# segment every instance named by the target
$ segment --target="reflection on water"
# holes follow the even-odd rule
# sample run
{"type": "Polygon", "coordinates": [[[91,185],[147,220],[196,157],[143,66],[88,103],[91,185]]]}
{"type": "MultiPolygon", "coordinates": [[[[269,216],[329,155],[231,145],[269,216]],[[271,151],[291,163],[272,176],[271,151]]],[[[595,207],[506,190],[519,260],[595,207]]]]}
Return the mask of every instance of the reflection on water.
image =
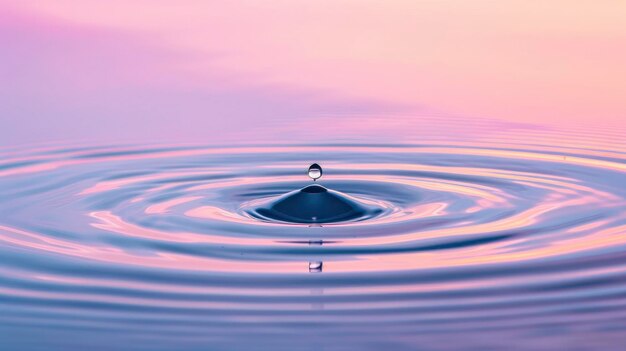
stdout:
{"type": "Polygon", "coordinates": [[[48,349],[89,348],[148,350],[195,349],[376,350],[384,348],[414,350],[528,349],[612,349],[626,339],[626,162],[620,133],[585,132],[559,135],[550,130],[551,139],[538,133],[468,141],[435,141],[406,145],[365,145],[343,144],[236,147],[171,146],[63,147],[5,152],[0,161],[0,305],[0,338],[13,349],[48,349]],[[312,182],[301,173],[313,160],[324,165],[323,185],[385,210],[381,215],[355,222],[320,224],[280,223],[253,218],[246,210],[252,203],[266,201],[312,182]],[[45,337],[28,338],[32,332],[45,337]]]}

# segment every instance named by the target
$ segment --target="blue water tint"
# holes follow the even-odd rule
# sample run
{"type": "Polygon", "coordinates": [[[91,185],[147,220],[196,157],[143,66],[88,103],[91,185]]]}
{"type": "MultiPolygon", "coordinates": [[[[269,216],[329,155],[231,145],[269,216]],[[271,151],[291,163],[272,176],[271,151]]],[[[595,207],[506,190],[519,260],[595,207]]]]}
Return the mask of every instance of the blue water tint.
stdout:
{"type": "Polygon", "coordinates": [[[290,192],[270,201],[263,205],[258,205],[248,210],[249,214],[256,218],[273,222],[282,222],[298,224],[311,223],[320,224],[367,220],[383,213],[385,209],[371,205],[368,205],[350,197],[343,193],[328,189],[320,185],[314,184],[290,192]]]}
{"type": "Polygon", "coordinates": [[[121,146],[60,148],[2,157],[0,172],[0,350],[476,350],[617,350],[626,340],[626,166],[620,146],[611,149],[513,144],[487,146],[467,143],[384,144],[257,145],[253,147],[121,146]],[[313,161],[324,167],[324,176],[314,183],[305,172],[313,161]]]}

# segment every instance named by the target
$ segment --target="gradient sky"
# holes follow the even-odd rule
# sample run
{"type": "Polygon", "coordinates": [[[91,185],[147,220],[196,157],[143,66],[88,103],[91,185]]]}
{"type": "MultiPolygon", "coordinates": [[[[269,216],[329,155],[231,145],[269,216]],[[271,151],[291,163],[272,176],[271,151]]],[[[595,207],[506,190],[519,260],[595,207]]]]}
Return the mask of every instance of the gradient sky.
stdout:
{"type": "Polygon", "coordinates": [[[399,134],[420,129],[423,116],[438,116],[455,124],[455,118],[482,118],[510,123],[561,125],[570,123],[622,125],[626,111],[626,27],[624,23],[625,1],[504,1],[382,1],[360,0],[316,1],[271,0],[263,1],[68,1],[4,0],[0,7],[0,145],[61,141],[160,141],[227,142],[279,140],[285,131],[306,128],[312,134],[318,132],[316,125],[336,122],[347,130],[356,117],[365,123],[351,136],[366,138],[377,128],[394,124],[399,134]]]}

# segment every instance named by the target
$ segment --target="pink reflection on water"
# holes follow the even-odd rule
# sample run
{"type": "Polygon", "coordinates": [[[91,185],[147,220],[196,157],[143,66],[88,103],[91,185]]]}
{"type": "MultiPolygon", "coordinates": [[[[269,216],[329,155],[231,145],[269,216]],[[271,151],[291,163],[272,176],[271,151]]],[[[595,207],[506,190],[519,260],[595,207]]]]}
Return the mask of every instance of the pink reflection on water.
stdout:
{"type": "Polygon", "coordinates": [[[130,177],[122,179],[102,181],[80,192],[79,195],[86,195],[108,191],[121,188],[128,185],[132,184],[148,182],[162,179],[166,179],[192,175],[198,175],[217,174],[216,170],[210,170],[212,171],[198,172],[160,172],[160,173],[136,177],[130,177]]]}
{"type": "MultiPolygon", "coordinates": [[[[565,238],[553,244],[517,252],[506,250],[504,244],[488,244],[474,250],[452,250],[429,253],[412,253],[377,256],[365,256],[357,260],[331,261],[325,262],[325,271],[330,272],[352,272],[438,268],[454,266],[507,263],[518,261],[534,260],[585,251],[617,246],[626,244],[626,238],[622,235],[626,230],[626,225],[599,230],[582,237],[565,238]]],[[[136,265],[174,269],[238,272],[302,272],[303,264],[296,262],[285,262],[232,261],[159,252],[155,252],[148,256],[137,256],[114,247],[95,247],[53,238],[23,230],[2,226],[0,240],[18,246],[92,260],[128,265],[136,265]]],[[[126,235],[137,235],[146,238],[182,241],[193,241],[206,236],[189,234],[169,234],[145,229],[123,223],[110,215],[93,213],[94,217],[106,221],[110,224],[94,225],[126,235]]],[[[502,221],[509,228],[519,225],[527,225],[533,218],[559,205],[547,204],[537,207],[531,216],[527,214],[521,215],[518,219],[502,221]]],[[[381,243],[380,239],[350,239],[350,245],[376,245],[381,243]]],[[[442,229],[431,233],[431,237],[461,235],[453,229],[442,229]]],[[[243,239],[246,244],[266,244],[268,241],[243,239]]],[[[428,232],[418,234],[420,239],[427,238],[428,232]]],[[[242,243],[241,239],[230,239],[233,244],[242,243]]],[[[207,240],[218,240],[223,242],[224,238],[212,238],[208,235],[207,240]]],[[[500,226],[496,225],[485,229],[495,230],[500,226]]],[[[477,229],[482,225],[468,226],[477,229]]],[[[415,239],[409,235],[406,239],[415,239]]]]}
{"type": "Polygon", "coordinates": [[[172,207],[194,201],[203,198],[199,196],[190,196],[188,197],[182,197],[159,203],[148,206],[145,211],[146,214],[163,214],[169,211],[172,207]]]}
{"type": "Polygon", "coordinates": [[[138,237],[147,239],[186,243],[204,243],[221,244],[244,245],[272,245],[273,241],[269,239],[261,239],[245,237],[222,236],[189,232],[170,232],[147,228],[126,222],[121,218],[107,211],[99,211],[88,214],[99,221],[91,224],[94,227],[116,233],[133,237],[138,237]]]}
{"type": "Polygon", "coordinates": [[[12,169],[0,171],[0,177],[5,177],[18,175],[25,174],[43,172],[53,170],[61,166],[57,164],[46,163],[42,164],[17,168],[16,169],[12,169]]]}
{"type": "Polygon", "coordinates": [[[248,261],[241,260],[237,261],[224,260],[202,257],[203,258],[155,251],[148,255],[137,256],[115,247],[100,247],[51,238],[44,235],[4,226],[0,226],[0,241],[27,248],[84,259],[113,263],[113,264],[145,266],[154,268],[228,272],[272,272],[276,273],[295,272],[301,272],[303,265],[298,262],[282,262],[248,261]]]}
{"type": "MultiPolygon", "coordinates": [[[[90,158],[55,160],[40,165],[23,167],[4,171],[0,171],[0,175],[23,174],[38,172],[76,165],[105,162],[118,161],[147,160],[165,158],[186,157],[207,155],[250,154],[293,153],[316,152],[358,152],[365,153],[372,152],[382,154],[388,152],[406,154],[452,154],[474,156],[487,156],[506,159],[518,159],[550,162],[567,164],[626,172],[626,167],[625,163],[574,156],[569,156],[565,158],[561,155],[544,154],[536,152],[505,150],[485,149],[472,147],[470,142],[466,148],[432,147],[405,147],[392,149],[373,146],[364,147],[346,146],[337,147],[323,146],[291,146],[269,147],[232,147],[197,149],[177,150],[160,152],[135,154],[131,153],[109,156],[99,156],[95,158],[90,158]]],[[[425,166],[397,165],[400,167],[418,170],[425,170],[429,168],[425,166]]],[[[118,186],[114,183],[105,183],[99,186],[118,186]]],[[[475,172],[472,168],[467,168],[462,171],[475,172]]],[[[120,184],[124,184],[128,180],[120,180],[120,184]]],[[[497,171],[490,174],[497,177],[497,171]]],[[[458,172],[462,169],[450,169],[458,172]]],[[[154,175],[159,178],[162,175],[154,175]]],[[[360,167],[369,167],[365,165],[360,167]]]]}

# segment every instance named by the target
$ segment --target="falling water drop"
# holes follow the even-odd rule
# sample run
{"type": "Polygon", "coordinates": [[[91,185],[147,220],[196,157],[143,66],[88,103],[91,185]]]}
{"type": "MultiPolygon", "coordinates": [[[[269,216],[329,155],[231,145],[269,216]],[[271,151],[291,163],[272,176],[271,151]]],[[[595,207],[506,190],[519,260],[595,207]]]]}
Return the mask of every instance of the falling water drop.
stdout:
{"type": "MultiPolygon", "coordinates": [[[[312,273],[321,273],[323,269],[323,262],[321,261],[310,261],[309,264],[309,272],[312,273]]],[[[319,246],[323,245],[323,241],[321,240],[310,240],[308,245],[319,245],[319,246]]]]}
{"type": "Polygon", "coordinates": [[[321,177],[323,172],[321,166],[316,163],[315,163],[311,165],[308,170],[308,176],[315,181],[321,177]]]}
{"type": "Polygon", "coordinates": [[[313,262],[309,262],[309,272],[312,273],[321,273],[323,269],[323,262],[319,261],[311,261],[313,262]]]}

